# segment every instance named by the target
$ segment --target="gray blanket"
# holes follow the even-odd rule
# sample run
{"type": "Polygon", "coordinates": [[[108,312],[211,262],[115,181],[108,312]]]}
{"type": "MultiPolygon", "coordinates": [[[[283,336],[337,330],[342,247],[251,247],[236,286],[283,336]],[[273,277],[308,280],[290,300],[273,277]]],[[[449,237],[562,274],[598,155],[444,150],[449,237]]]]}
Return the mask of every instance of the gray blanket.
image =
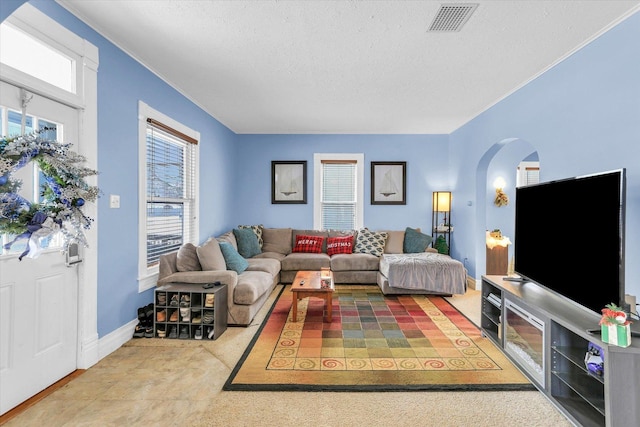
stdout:
{"type": "Polygon", "coordinates": [[[462,263],[446,255],[435,253],[426,252],[422,253],[400,254],[384,254],[380,262],[380,272],[388,278],[389,286],[406,289],[417,289],[452,294],[464,294],[466,290],[466,271],[462,263]]]}

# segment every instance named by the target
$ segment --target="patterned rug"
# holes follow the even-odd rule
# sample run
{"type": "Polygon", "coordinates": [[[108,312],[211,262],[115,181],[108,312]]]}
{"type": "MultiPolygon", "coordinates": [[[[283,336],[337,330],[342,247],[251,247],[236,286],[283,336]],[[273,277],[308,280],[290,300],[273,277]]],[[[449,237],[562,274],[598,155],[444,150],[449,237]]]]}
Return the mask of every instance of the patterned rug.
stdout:
{"type": "Polygon", "coordinates": [[[482,337],[479,329],[442,297],[415,295],[384,296],[376,285],[337,285],[333,298],[333,318],[331,324],[326,321],[323,299],[309,298],[299,300],[297,322],[291,322],[292,293],[289,286],[285,286],[266,319],[224,385],[223,390],[262,391],[399,391],[422,390],[535,390],[534,386],[506,358],[488,339],[482,337]]]}

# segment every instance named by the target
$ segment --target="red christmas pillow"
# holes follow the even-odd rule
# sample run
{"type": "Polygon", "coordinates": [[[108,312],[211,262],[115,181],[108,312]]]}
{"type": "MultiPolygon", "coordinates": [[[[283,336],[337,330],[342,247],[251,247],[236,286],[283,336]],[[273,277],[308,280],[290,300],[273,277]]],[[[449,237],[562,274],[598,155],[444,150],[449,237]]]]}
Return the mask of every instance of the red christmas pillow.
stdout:
{"type": "Polygon", "coordinates": [[[353,236],[342,236],[340,237],[328,237],[327,242],[327,255],[342,254],[349,254],[353,252],[353,236]]]}
{"type": "Polygon", "coordinates": [[[311,253],[321,253],[324,237],[320,236],[296,235],[296,242],[292,252],[311,253]]]}

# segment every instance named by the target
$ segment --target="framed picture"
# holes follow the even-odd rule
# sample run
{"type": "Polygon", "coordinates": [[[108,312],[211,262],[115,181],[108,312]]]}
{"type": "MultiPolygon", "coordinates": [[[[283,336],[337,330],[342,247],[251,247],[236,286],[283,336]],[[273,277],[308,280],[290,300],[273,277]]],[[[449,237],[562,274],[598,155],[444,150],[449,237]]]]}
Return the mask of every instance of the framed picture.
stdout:
{"type": "Polygon", "coordinates": [[[307,161],[271,161],[272,171],[272,196],[271,200],[272,204],[307,204],[307,161]]]}
{"type": "Polygon", "coordinates": [[[371,162],[371,205],[406,205],[406,162],[371,162]]]}

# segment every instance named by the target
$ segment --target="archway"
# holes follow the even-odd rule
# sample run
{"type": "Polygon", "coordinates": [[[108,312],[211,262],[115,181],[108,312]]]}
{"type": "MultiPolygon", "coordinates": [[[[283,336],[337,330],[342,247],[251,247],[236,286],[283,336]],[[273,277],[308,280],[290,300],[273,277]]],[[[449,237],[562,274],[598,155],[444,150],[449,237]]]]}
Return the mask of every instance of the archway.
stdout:
{"type": "Polygon", "coordinates": [[[520,162],[533,156],[537,156],[537,152],[534,146],[524,139],[514,137],[504,139],[493,144],[480,159],[476,171],[476,190],[475,235],[475,275],[476,283],[480,282],[481,277],[486,271],[486,229],[500,228],[505,235],[513,236],[514,224],[514,203],[517,167],[520,162]],[[505,193],[510,197],[510,204],[500,208],[494,205],[495,190],[493,184],[494,180],[499,176],[503,178],[506,184],[504,188],[505,193]]]}

